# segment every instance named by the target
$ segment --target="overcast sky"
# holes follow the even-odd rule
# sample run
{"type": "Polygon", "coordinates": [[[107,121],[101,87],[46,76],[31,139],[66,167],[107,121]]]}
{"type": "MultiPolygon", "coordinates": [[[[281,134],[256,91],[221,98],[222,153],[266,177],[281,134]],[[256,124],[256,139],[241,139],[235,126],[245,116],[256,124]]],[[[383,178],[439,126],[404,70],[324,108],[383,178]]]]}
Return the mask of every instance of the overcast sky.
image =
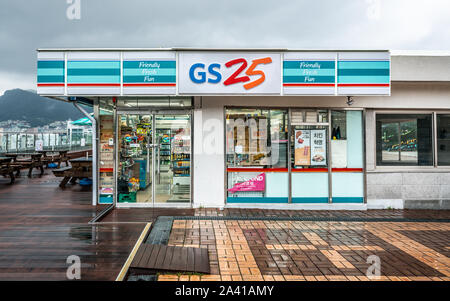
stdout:
{"type": "Polygon", "coordinates": [[[132,0],[41,0],[37,1],[23,0],[0,0],[0,96],[6,90],[14,88],[35,89],[36,73],[36,49],[48,47],[254,47],[336,49],[442,50],[450,50],[450,0],[444,0],[280,0],[132,0]],[[66,13],[71,1],[81,1],[81,14],[79,20],[70,20],[66,13]]]}

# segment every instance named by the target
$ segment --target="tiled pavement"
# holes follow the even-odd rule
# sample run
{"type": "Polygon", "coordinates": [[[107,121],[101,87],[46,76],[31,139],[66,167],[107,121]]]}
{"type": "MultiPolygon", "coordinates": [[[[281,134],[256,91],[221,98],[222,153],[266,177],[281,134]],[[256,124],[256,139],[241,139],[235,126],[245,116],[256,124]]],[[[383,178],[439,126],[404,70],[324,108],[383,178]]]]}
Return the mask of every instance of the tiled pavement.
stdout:
{"type": "Polygon", "coordinates": [[[282,281],[361,280],[373,280],[366,277],[367,270],[371,264],[367,262],[369,256],[374,255],[379,256],[381,263],[381,276],[378,280],[398,281],[423,280],[446,281],[450,280],[450,223],[439,222],[334,222],[246,220],[233,221],[217,220],[175,220],[168,245],[207,248],[209,252],[211,271],[211,275],[184,275],[166,274],[158,276],[160,281],[179,280],[263,281],[268,280],[282,281]]]}

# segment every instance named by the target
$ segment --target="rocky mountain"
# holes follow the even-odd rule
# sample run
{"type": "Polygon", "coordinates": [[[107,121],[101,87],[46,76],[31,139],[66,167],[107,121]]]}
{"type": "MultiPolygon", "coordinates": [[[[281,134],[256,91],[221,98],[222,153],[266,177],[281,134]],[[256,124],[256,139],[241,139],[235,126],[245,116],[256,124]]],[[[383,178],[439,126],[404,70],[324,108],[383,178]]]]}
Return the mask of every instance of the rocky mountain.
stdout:
{"type": "MultiPolygon", "coordinates": [[[[76,108],[72,104],[40,96],[35,93],[36,92],[17,89],[5,91],[4,95],[0,96],[0,121],[11,120],[24,120],[29,122],[32,127],[41,126],[46,125],[55,121],[74,120],[84,117],[84,115],[76,108]]],[[[85,108],[88,112],[92,112],[92,108],[85,108]]]]}

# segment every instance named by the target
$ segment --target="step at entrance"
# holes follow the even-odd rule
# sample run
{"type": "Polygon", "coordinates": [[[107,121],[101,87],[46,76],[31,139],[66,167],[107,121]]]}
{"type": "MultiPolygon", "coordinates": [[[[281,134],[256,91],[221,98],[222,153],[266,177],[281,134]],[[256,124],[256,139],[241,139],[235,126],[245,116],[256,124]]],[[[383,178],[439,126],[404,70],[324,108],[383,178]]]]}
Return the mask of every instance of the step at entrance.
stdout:
{"type": "Polygon", "coordinates": [[[180,247],[168,246],[157,244],[142,244],[136,254],[130,266],[129,270],[131,274],[137,273],[141,274],[146,273],[152,273],[165,271],[178,272],[188,272],[208,274],[210,273],[209,257],[207,249],[200,248],[180,247]]]}

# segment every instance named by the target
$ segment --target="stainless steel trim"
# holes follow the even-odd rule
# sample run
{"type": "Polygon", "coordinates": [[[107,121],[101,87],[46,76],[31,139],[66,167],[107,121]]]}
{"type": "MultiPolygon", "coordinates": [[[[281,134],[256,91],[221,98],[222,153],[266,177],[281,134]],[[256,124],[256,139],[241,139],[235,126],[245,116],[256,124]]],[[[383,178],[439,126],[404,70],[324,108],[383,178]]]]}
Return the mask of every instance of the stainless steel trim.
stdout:
{"type": "Polygon", "coordinates": [[[292,157],[291,144],[291,140],[292,130],[291,119],[292,109],[288,108],[287,120],[288,122],[288,137],[287,148],[288,148],[287,152],[288,158],[287,162],[288,166],[288,204],[292,203],[292,171],[291,173],[292,168],[291,155],[292,157]]]}
{"type": "Polygon", "coordinates": [[[367,179],[366,152],[366,109],[363,109],[362,114],[362,124],[363,146],[363,189],[364,203],[367,204],[367,179]]]}
{"type": "Polygon", "coordinates": [[[327,203],[331,204],[332,202],[332,151],[331,147],[332,135],[332,131],[331,127],[332,127],[331,113],[331,109],[329,109],[328,112],[328,149],[327,153],[328,159],[328,188],[329,202],[327,203]]]}
{"type": "Polygon", "coordinates": [[[438,151],[437,142],[438,138],[437,133],[437,113],[435,112],[433,112],[432,127],[433,135],[432,139],[433,155],[433,165],[436,169],[438,166],[438,151]]]}
{"type": "Polygon", "coordinates": [[[113,135],[114,139],[113,158],[115,158],[114,163],[113,175],[114,179],[113,184],[113,203],[115,207],[117,207],[118,193],[117,189],[118,185],[118,168],[119,164],[118,143],[118,122],[117,120],[118,116],[116,107],[114,104],[113,111],[113,125],[114,131],[113,135]]]}

